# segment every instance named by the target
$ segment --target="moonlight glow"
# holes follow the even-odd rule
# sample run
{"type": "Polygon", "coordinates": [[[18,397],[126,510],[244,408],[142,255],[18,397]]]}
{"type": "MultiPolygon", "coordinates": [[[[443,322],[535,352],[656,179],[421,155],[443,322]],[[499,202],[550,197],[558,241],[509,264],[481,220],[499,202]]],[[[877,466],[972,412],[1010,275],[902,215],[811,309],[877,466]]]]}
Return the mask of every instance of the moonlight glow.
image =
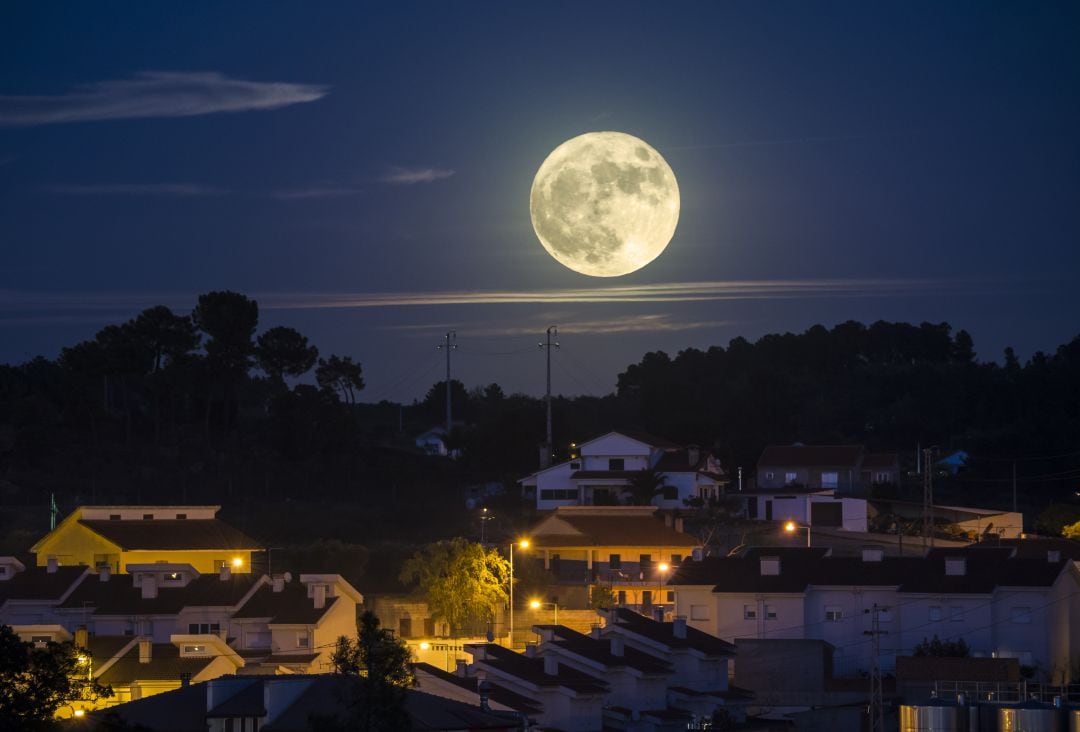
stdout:
{"type": "Polygon", "coordinates": [[[568,268],[587,275],[605,277],[621,276],[642,268],[662,253],[674,234],[680,210],[679,190],[673,171],[658,152],[642,140],[620,132],[603,131],[587,133],[564,142],[545,159],[535,177],[530,196],[531,219],[538,238],[552,256],[568,268]]]}

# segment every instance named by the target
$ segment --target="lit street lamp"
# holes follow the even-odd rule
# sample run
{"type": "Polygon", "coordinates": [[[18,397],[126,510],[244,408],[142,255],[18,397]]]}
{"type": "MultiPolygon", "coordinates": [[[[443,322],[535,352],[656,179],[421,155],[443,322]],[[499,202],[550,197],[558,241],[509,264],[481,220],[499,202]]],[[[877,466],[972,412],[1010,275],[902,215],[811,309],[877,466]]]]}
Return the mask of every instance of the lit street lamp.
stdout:
{"type": "MultiPolygon", "coordinates": [[[[510,575],[509,598],[509,647],[513,650],[514,608],[513,594],[514,576],[514,548],[515,542],[511,542],[509,549],[510,575]]],[[[530,545],[529,539],[522,539],[517,543],[523,551],[528,549],[530,545]]]]}
{"type": "Polygon", "coordinates": [[[811,527],[807,525],[802,525],[790,520],[785,523],[784,527],[785,533],[794,534],[799,529],[806,529],[807,547],[811,548],[811,527]]]}
{"type": "Polygon", "coordinates": [[[666,574],[670,567],[668,563],[664,562],[660,562],[657,567],[658,571],[659,581],[658,597],[657,600],[662,612],[663,611],[665,598],[663,588],[666,574]]]}
{"type": "Polygon", "coordinates": [[[549,605],[553,607],[554,611],[554,624],[558,626],[558,603],[555,601],[547,602],[543,602],[537,599],[532,599],[529,604],[530,608],[534,610],[538,610],[549,605]]]}

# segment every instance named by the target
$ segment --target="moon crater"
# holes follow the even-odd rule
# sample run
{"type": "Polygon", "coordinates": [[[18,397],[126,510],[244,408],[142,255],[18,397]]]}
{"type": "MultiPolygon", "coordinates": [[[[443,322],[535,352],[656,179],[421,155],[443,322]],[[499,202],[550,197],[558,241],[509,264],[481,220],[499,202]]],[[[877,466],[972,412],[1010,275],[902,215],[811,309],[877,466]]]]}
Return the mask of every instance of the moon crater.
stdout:
{"type": "Polygon", "coordinates": [[[645,142],[625,133],[606,131],[587,133],[564,142],[545,159],[534,178],[530,199],[530,208],[533,227],[542,245],[561,264],[582,274],[603,277],[621,276],[642,268],[662,253],[674,234],[680,210],[679,190],[673,171],[660,154],[645,142]]]}

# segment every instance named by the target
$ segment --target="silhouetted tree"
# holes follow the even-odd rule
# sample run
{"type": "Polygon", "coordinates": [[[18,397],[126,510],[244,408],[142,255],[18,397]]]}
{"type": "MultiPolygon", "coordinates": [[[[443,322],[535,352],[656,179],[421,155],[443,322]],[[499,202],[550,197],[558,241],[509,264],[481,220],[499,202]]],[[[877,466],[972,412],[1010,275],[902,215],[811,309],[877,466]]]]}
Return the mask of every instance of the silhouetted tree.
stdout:
{"type": "Polygon", "coordinates": [[[662,493],[667,484],[665,475],[654,468],[645,468],[635,472],[629,480],[624,491],[628,498],[631,505],[643,506],[650,505],[655,497],[662,493]]]}
{"type": "Polygon", "coordinates": [[[308,372],[314,365],[318,356],[318,349],[308,344],[308,339],[293,328],[279,326],[267,330],[258,337],[255,354],[258,365],[276,385],[284,385],[284,376],[298,377],[308,372]]]}
{"type": "Polygon", "coordinates": [[[340,357],[332,354],[329,359],[319,359],[319,364],[316,370],[316,381],[324,392],[332,395],[351,405],[356,403],[356,394],[365,388],[361,364],[353,362],[350,356],[340,357]]]}

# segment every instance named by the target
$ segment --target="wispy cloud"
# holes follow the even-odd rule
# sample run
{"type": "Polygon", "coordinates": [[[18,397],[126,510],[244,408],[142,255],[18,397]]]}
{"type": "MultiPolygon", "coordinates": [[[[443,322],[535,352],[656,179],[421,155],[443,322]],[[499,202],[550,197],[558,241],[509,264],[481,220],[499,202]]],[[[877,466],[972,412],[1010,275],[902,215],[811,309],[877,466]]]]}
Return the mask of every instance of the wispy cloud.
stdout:
{"type": "MultiPolygon", "coordinates": [[[[666,283],[557,290],[505,291],[457,291],[390,293],[250,293],[264,310],[296,310],[394,308],[401,307],[512,304],[661,303],[728,301],[909,297],[944,292],[958,296],[987,293],[1001,290],[1002,282],[982,279],[869,279],[764,280],[712,281],[685,283],[666,283]]],[[[11,311],[72,309],[127,310],[159,304],[181,307],[192,305],[195,293],[69,293],[61,294],[0,291],[0,312],[11,311]]]]}
{"type": "Polygon", "coordinates": [[[99,184],[53,185],[45,187],[48,192],[65,195],[112,196],[138,196],[189,197],[226,195],[230,191],[205,185],[181,183],[155,183],[149,184],[137,183],[135,184],[99,184]]]}
{"type": "MultiPolygon", "coordinates": [[[[732,325],[731,321],[709,320],[680,320],[670,314],[652,313],[591,320],[582,320],[579,316],[555,318],[534,319],[529,323],[505,324],[501,322],[478,323],[463,329],[459,324],[460,333],[472,337],[507,337],[524,336],[535,337],[554,319],[568,324],[559,326],[559,332],[565,334],[611,334],[671,332],[711,329],[732,325]]],[[[388,326],[386,330],[413,332],[422,336],[443,331],[451,326],[444,324],[388,326]]]]}
{"type": "Polygon", "coordinates": [[[316,101],[328,93],[327,86],[281,82],[258,82],[228,77],[218,72],[177,72],[147,71],[128,79],[102,81],[79,86],[67,93],[49,96],[22,96],[0,95],[0,126],[28,126],[75,122],[125,119],[186,117],[217,113],[276,109],[295,104],[316,101]]]}
{"type": "Polygon", "coordinates": [[[412,185],[420,183],[430,183],[448,178],[454,175],[455,171],[450,169],[428,168],[415,169],[395,167],[381,178],[381,182],[396,185],[412,185]]]}

